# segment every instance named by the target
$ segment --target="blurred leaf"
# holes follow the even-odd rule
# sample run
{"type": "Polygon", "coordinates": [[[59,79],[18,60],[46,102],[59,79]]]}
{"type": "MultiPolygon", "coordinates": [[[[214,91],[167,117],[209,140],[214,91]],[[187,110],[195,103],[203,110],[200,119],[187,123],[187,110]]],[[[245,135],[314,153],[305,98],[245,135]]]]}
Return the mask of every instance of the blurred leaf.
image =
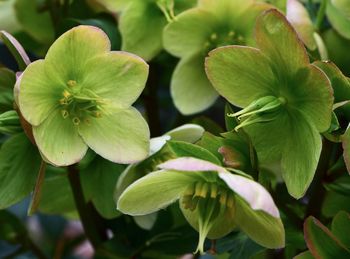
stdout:
{"type": "Polygon", "coordinates": [[[349,249],[350,249],[350,234],[349,236],[350,230],[350,214],[344,211],[340,211],[333,219],[331,228],[332,232],[339,240],[341,242],[349,249]]]}
{"type": "Polygon", "coordinates": [[[0,68],[0,92],[1,90],[0,99],[0,112],[4,112],[13,109],[13,104],[14,100],[13,93],[13,89],[16,81],[16,77],[14,72],[6,68],[0,68]]]}
{"type": "Polygon", "coordinates": [[[330,183],[325,184],[325,188],[326,188],[329,190],[336,192],[345,196],[349,196],[350,198],[350,176],[345,174],[344,175],[338,178],[334,181],[330,183]]]}
{"type": "Polygon", "coordinates": [[[216,123],[216,122],[209,118],[204,116],[199,116],[201,117],[197,117],[192,120],[192,123],[197,124],[201,126],[207,131],[215,135],[220,135],[220,134],[225,131],[221,128],[221,126],[216,123]]]}
{"type": "Polygon", "coordinates": [[[6,240],[7,242],[14,243],[18,243],[20,242],[20,238],[26,235],[27,235],[27,233],[26,229],[18,218],[9,212],[5,210],[0,210],[0,227],[1,225],[0,232],[0,240],[6,240]]]}
{"type": "Polygon", "coordinates": [[[342,195],[332,191],[327,192],[327,193],[322,205],[322,212],[325,216],[330,217],[332,217],[336,215],[340,210],[344,210],[350,213],[350,197],[348,196],[342,195]]]}
{"type": "Polygon", "coordinates": [[[15,14],[13,6],[14,6],[15,0],[9,0],[5,1],[0,1],[0,30],[5,30],[11,33],[18,32],[16,31],[20,30],[20,25],[17,20],[15,14]]]}
{"type": "Polygon", "coordinates": [[[37,150],[28,139],[24,133],[21,133],[12,137],[3,144],[0,151],[0,209],[6,208],[18,202],[28,195],[33,190],[40,164],[41,158],[37,150]]]}
{"type": "Polygon", "coordinates": [[[307,251],[303,252],[294,257],[293,259],[314,259],[314,258],[310,252],[311,251],[307,251]]]}
{"type": "Polygon", "coordinates": [[[304,228],[305,240],[310,251],[313,256],[317,258],[338,258],[336,259],[345,258],[349,258],[350,252],[325,226],[314,217],[310,216],[305,220],[304,224],[304,228]]]}
{"type": "Polygon", "coordinates": [[[83,188],[86,200],[91,200],[94,205],[99,213],[105,218],[110,219],[115,217],[120,214],[117,210],[113,198],[114,193],[116,184],[119,177],[122,172],[125,168],[125,166],[114,163],[97,156],[90,164],[88,167],[82,170],[80,175],[83,188]]]}

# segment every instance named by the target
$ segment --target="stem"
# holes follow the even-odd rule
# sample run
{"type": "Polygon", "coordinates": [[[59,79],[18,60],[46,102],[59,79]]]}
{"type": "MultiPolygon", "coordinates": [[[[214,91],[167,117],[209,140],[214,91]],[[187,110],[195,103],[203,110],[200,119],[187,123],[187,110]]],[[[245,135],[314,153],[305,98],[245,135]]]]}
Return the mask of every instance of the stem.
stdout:
{"type": "Polygon", "coordinates": [[[306,210],[305,219],[309,216],[312,215],[317,218],[319,218],[321,210],[321,206],[326,193],[326,191],[322,184],[323,180],[327,173],[329,167],[333,144],[331,142],[324,138],[322,150],[319,162],[311,188],[311,192],[309,202],[306,210]]]}
{"type": "Polygon", "coordinates": [[[97,250],[97,247],[104,242],[107,238],[105,230],[101,226],[101,220],[91,203],[86,203],[80,179],[79,171],[74,164],[68,167],[68,178],[70,183],[74,198],[75,204],[83,226],[84,228],[86,237],[88,238],[95,250],[97,250]]]}
{"type": "Polygon", "coordinates": [[[151,63],[150,66],[150,71],[148,80],[146,86],[145,92],[143,96],[143,99],[147,115],[149,126],[150,126],[151,136],[155,137],[156,136],[160,136],[161,134],[161,125],[159,115],[159,107],[157,95],[158,80],[157,75],[157,67],[155,63],[151,63]]]}
{"type": "Polygon", "coordinates": [[[28,249],[29,247],[31,251],[35,254],[37,258],[42,259],[47,259],[47,257],[35,243],[28,237],[27,239],[27,243],[28,249]]]}
{"type": "Polygon", "coordinates": [[[36,182],[31,202],[29,206],[28,213],[29,216],[33,215],[36,211],[39,205],[41,198],[42,191],[42,187],[44,182],[46,171],[46,162],[42,160],[41,163],[37,179],[36,178],[36,182]]]}
{"type": "Polygon", "coordinates": [[[327,1],[329,0],[322,0],[321,4],[317,13],[317,15],[315,25],[317,31],[320,31],[324,18],[326,10],[327,5],[327,1]]]}

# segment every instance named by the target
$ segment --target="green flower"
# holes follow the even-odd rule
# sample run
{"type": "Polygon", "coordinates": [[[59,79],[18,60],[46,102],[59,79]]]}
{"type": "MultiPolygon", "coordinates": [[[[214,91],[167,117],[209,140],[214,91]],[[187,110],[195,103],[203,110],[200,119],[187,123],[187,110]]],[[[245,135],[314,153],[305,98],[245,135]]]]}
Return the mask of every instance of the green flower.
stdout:
{"type": "Polygon", "coordinates": [[[184,10],[193,6],[196,0],[131,0],[122,12],[119,23],[119,27],[122,37],[122,50],[128,51],[137,54],[146,60],[150,60],[156,56],[163,48],[162,38],[163,30],[167,23],[172,20],[177,12],[184,10]]]}
{"type": "Polygon", "coordinates": [[[63,166],[73,164],[81,160],[89,147],[104,158],[119,163],[129,163],[139,161],[147,156],[149,147],[149,130],[147,124],[139,112],[131,106],[142,92],[148,75],[148,66],[143,60],[136,56],[123,52],[110,52],[110,43],[107,36],[98,28],[89,26],[79,26],[70,30],[57,39],[48,51],[45,60],[39,60],[30,64],[23,73],[18,82],[19,88],[18,105],[23,116],[33,127],[33,134],[37,145],[44,158],[49,162],[58,166],[63,166]]]}
{"type": "Polygon", "coordinates": [[[162,170],[151,173],[136,181],[125,190],[119,199],[117,205],[119,210],[124,213],[135,216],[149,214],[166,207],[179,199],[182,212],[191,226],[199,232],[199,240],[197,251],[204,252],[204,242],[206,237],[216,239],[224,236],[232,231],[237,226],[251,238],[258,243],[269,248],[279,248],[284,246],[284,229],[279,216],[279,212],[270,195],[261,185],[243,176],[231,174],[224,168],[204,160],[188,157],[182,157],[165,162],[158,167],[162,170]]]}
{"type": "Polygon", "coordinates": [[[206,67],[207,75],[217,91],[231,103],[244,109],[232,115],[239,117],[240,123],[235,129],[243,127],[251,137],[263,166],[270,165],[277,161],[289,192],[292,196],[299,198],[303,196],[313,178],[318,162],[322,144],[319,132],[324,132],[329,128],[331,120],[333,96],[329,80],[323,72],[315,66],[310,64],[306,50],[293,29],[282,14],[275,10],[269,10],[258,18],[256,28],[256,41],[259,49],[239,46],[222,47],[212,51],[206,61],[206,67]]]}
{"type": "Polygon", "coordinates": [[[210,50],[220,46],[231,45],[235,44],[242,45],[255,45],[252,37],[255,21],[258,14],[270,6],[262,3],[259,4],[252,0],[223,0],[219,1],[207,0],[200,0],[197,7],[186,11],[177,16],[176,19],[165,28],[163,40],[165,49],[173,55],[181,58],[173,74],[171,82],[171,94],[174,101],[175,105],[180,112],[187,115],[203,111],[212,105],[219,96],[208,80],[205,74],[204,65],[204,60],[210,50]]]}

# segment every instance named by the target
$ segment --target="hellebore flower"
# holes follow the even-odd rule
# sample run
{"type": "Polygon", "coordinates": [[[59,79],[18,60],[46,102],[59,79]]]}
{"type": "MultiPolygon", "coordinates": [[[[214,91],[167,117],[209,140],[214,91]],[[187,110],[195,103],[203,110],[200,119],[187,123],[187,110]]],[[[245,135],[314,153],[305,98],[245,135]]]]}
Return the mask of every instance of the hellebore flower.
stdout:
{"type": "Polygon", "coordinates": [[[258,154],[259,161],[266,165],[275,162],[280,163],[283,178],[286,183],[289,193],[296,198],[302,197],[313,178],[320,154],[322,144],[319,132],[324,132],[329,128],[331,120],[333,99],[333,92],[329,81],[325,74],[315,66],[310,64],[306,50],[292,27],[283,15],[276,10],[269,10],[257,19],[256,32],[256,38],[258,49],[249,47],[235,46],[222,47],[212,51],[206,61],[206,71],[209,78],[216,90],[231,103],[244,109],[232,115],[237,116],[241,123],[235,129],[243,127],[251,137],[258,154]]]}
{"type": "Polygon", "coordinates": [[[217,98],[218,94],[208,80],[205,74],[204,61],[209,51],[220,46],[236,44],[241,45],[254,45],[252,34],[256,18],[262,11],[268,9],[269,5],[262,3],[257,3],[252,0],[223,0],[219,1],[207,0],[200,0],[197,7],[187,10],[176,17],[176,19],[165,27],[163,38],[165,49],[174,56],[181,58],[173,74],[171,82],[171,95],[178,110],[185,115],[196,113],[204,110],[211,106],[217,98]]]}
{"type": "Polygon", "coordinates": [[[104,158],[119,163],[129,163],[139,161],[147,156],[149,147],[149,130],[147,124],[139,112],[131,106],[142,92],[148,75],[148,65],[140,58],[125,52],[111,52],[109,39],[103,31],[95,27],[87,26],[78,26],[63,34],[50,48],[44,60],[35,61],[28,66],[18,80],[19,89],[18,100],[18,105],[23,116],[33,127],[33,134],[37,145],[44,158],[49,162],[58,166],[72,165],[82,159],[89,147],[104,158]]]}
{"type": "Polygon", "coordinates": [[[196,0],[132,0],[127,2],[129,2],[123,10],[120,17],[119,26],[122,38],[122,50],[128,51],[136,54],[148,61],[157,55],[163,48],[162,38],[163,30],[167,23],[173,19],[176,13],[194,6],[196,0]]]}
{"type": "Polygon", "coordinates": [[[180,207],[189,224],[199,232],[199,240],[197,251],[204,252],[204,242],[206,237],[214,239],[222,237],[229,233],[237,226],[257,243],[269,248],[279,248],[284,246],[284,229],[277,209],[270,194],[259,184],[243,176],[232,174],[224,168],[204,160],[188,157],[182,157],[165,162],[158,167],[163,170],[150,173],[132,184],[124,191],[118,201],[117,207],[121,212],[135,216],[148,214],[162,209],[180,199],[180,207]]]}

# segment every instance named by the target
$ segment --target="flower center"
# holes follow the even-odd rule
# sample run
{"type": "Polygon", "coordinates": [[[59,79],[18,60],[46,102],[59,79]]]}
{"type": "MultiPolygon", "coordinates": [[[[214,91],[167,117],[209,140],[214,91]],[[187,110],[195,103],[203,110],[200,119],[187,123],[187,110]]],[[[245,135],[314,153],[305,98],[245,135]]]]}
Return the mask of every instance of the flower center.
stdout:
{"type": "Polygon", "coordinates": [[[62,93],[62,97],[59,101],[60,106],[62,115],[64,119],[71,119],[74,125],[78,126],[82,122],[90,123],[90,117],[98,118],[102,117],[103,111],[103,105],[105,102],[102,98],[97,95],[92,91],[88,89],[81,89],[77,88],[77,82],[74,80],[70,80],[67,82],[67,86],[62,93]]]}
{"type": "Polygon", "coordinates": [[[245,41],[244,37],[240,34],[232,30],[231,31],[224,33],[217,33],[215,32],[210,35],[209,39],[205,42],[204,47],[203,49],[205,54],[214,49],[223,46],[232,45],[236,44],[237,45],[244,45],[245,41]]]}
{"type": "Polygon", "coordinates": [[[227,189],[222,187],[215,183],[201,182],[197,182],[195,185],[191,186],[186,190],[182,199],[183,207],[192,211],[196,211],[198,216],[198,220],[199,240],[196,252],[204,253],[204,248],[203,250],[205,239],[215,223],[216,223],[216,219],[221,218],[225,214],[229,213],[233,218],[234,212],[234,196],[233,192],[227,189]]]}
{"type": "Polygon", "coordinates": [[[266,122],[274,120],[277,117],[282,106],[286,104],[286,100],[284,97],[266,96],[254,101],[246,107],[240,111],[232,114],[228,114],[228,116],[233,117],[237,117],[239,121],[241,121],[239,125],[235,127],[236,132],[240,128],[253,124],[258,123],[266,122]]]}

